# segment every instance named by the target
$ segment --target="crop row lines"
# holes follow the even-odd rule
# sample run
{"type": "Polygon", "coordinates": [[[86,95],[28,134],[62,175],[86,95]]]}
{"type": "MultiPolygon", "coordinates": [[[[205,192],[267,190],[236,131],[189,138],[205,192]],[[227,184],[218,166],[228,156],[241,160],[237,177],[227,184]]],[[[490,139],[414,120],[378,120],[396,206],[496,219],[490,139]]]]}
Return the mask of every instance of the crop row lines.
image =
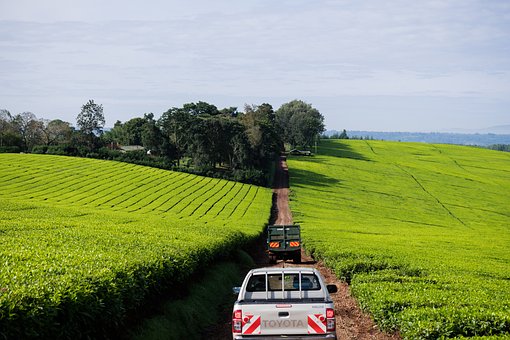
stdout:
{"type": "Polygon", "coordinates": [[[116,171],[113,175],[109,172],[106,172],[106,176],[99,177],[92,175],[88,175],[86,179],[78,177],[76,180],[72,181],[69,187],[66,194],[59,196],[57,201],[59,202],[71,200],[77,195],[81,195],[86,192],[88,197],[93,198],[95,197],[91,193],[91,191],[99,188],[98,193],[102,190],[102,188],[111,194],[113,188],[116,183],[121,183],[132,178],[136,177],[136,172],[131,169],[124,172],[120,171],[116,171]]]}
{"type": "MultiPolygon", "coordinates": [[[[137,195],[138,199],[130,203],[129,207],[134,207],[140,205],[139,209],[143,208],[143,204],[139,203],[148,199],[149,195],[147,195],[147,192],[152,192],[159,193],[164,192],[175,189],[177,183],[185,179],[188,176],[183,176],[180,174],[170,177],[165,174],[164,176],[157,176],[156,181],[160,181],[153,186],[144,188],[144,192],[137,195]]],[[[123,202],[119,202],[116,206],[122,206],[123,202]]],[[[111,204],[111,200],[105,203],[111,204]]],[[[112,205],[109,207],[113,207],[116,205],[112,205]]],[[[128,206],[124,207],[128,209],[128,206]]]]}
{"type": "Polygon", "coordinates": [[[196,201],[194,200],[202,201],[202,197],[206,197],[209,192],[214,190],[219,183],[221,183],[221,180],[212,178],[206,183],[207,184],[202,186],[190,193],[184,196],[170,208],[166,209],[165,212],[167,212],[171,209],[175,208],[174,212],[179,215],[185,215],[183,212],[192,206],[191,205],[196,201]]]}
{"type": "MultiPolygon", "coordinates": [[[[78,190],[69,193],[66,198],[66,202],[74,203],[78,203],[82,200],[90,197],[88,193],[93,191],[97,185],[97,181],[91,181],[89,180],[82,186],[78,188],[78,190]]],[[[125,188],[127,192],[131,191],[136,185],[129,183],[125,188]]],[[[151,174],[145,174],[141,179],[142,181],[151,177],[151,174]]],[[[130,175],[135,176],[135,174],[133,173],[130,175]]]]}
{"type": "Polygon", "coordinates": [[[211,215],[211,211],[214,217],[216,217],[225,209],[227,205],[231,203],[242,188],[242,185],[238,185],[238,183],[235,183],[224,195],[220,197],[201,215],[197,218],[201,219],[208,214],[211,215]],[[214,211],[216,207],[217,212],[218,213],[214,214],[214,211]],[[222,205],[218,203],[223,202],[225,203],[222,205]],[[234,190],[237,186],[238,190],[234,190]],[[217,208],[221,205],[221,209],[217,208]]]}
{"type": "MultiPolygon", "coordinates": [[[[9,183],[6,187],[7,190],[10,187],[16,187],[19,193],[27,192],[34,193],[44,189],[45,186],[51,186],[56,179],[58,180],[57,185],[65,182],[65,180],[69,178],[65,176],[55,178],[55,173],[50,171],[40,172],[36,172],[28,168],[27,170],[28,172],[26,177],[19,177],[16,181],[10,180],[9,183]],[[35,186],[38,190],[34,190],[35,186]],[[43,183],[42,185],[38,183],[43,183]]],[[[70,170],[71,174],[69,177],[73,177],[76,172],[76,177],[80,177],[83,176],[83,171],[76,171],[76,169],[70,170]]],[[[82,165],[81,169],[85,169],[87,167],[82,165]]]]}
{"type": "Polygon", "coordinates": [[[238,185],[240,188],[236,193],[233,199],[232,199],[226,203],[220,211],[218,211],[214,217],[218,217],[221,212],[222,216],[226,216],[226,218],[230,218],[234,212],[239,206],[250,190],[251,186],[247,185],[239,184],[238,185]],[[245,191],[244,193],[242,192],[245,191]]]}
{"type": "MultiPolygon", "coordinates": [[[[148,170],[145,177],[140,177],[140,175],[135,173],[133,176],[128,176],[120,177],[117,184],[114,183],[118,181],[111,181],[107,178],[103,179],[98,183],[96,183],[95,191],[89,190],[86,194],[96,203],[101,203],[96,201],[108,195],[113,198],[112,192],[116,192],[120,190],[123,190],[119,196],[124,196],[128,191],[130,195],[135,195],[139,191],[150,189],[154,182],[158,181],[161,177],[168,178],[165,174],[152,170],[153,171],[148,170]]],[[[86,204],[90,202],[85,201],[86,204]]]]}
{"type": "Polygon", "coordinates": [[[221,179],[210,179],[207,184],[198,188],[192,192],[190,192],[186,195],[180,198],[176,205],[172,206],[174,212],[179,215],[187,215],[183,212],[192,208],[197,201],[201,202],[207,199],[207,193],[214,192],[221,183],[221,179]]]}
{"type": "MultiPolygon", "coordinates": [[[[198,204],[188,215],[189,217],[193,215],[202,207],[206,207],[207,210],[209,210],[216,204],[218,200],[222,198],[231,190],[233,186],[233,182],[224,181],[223,185],[222,186],[218,185],[215,185],[214,190],[210,190],[212,193],[209,195],[198,204]],[[214,198],[217,194],[222,192],[224,188],[226,188],[228,185],[228,189],[225,194],[223,194],[220,198],[216,200],[215,200],[211,205],[209,201],[214,199],[214,198]],[[220,187],[217,189],[215,188],[220,187]]],[[[184,214],[185,209],[184,209],[180,212],[184,214]]],[[[191,206],[186,207],[187,208],[191,206]]]]}
{"type": "Polygon", "coordinates": [[[396,164],[395,164],[397,168],[398,168],[411,177],[418,185],[423,191],[429,195],[440,205],[444,208],[451,217],[455,219],[459,222],[466,227],[468,227],[467,225],[450,210],[435,196],[426,189],[414,175],[407,171],[402,167],[396,164]]]}
{"type": "Polygon", "coordinates": [[[240,204],[234,207],[228,216],[228,218],[231,218],[235,216],[234,214],[238,211],[239,211],[240,207],[243,203],[244,202],[246,202],[246,199],[252,190],[253,188],[253,186],[249,186],[247,191],[246,192],[242,197],[240,204]]]}
{"type": "Polygon", "coordinates": [[[195,193],[201,190],[201,189],[209,187],[209,184],[214,180],[211,178],[200,178],[202,179],[192,181],[190,186],[185,187],[180,191],[169,197],[168,199],[152,209],[152,211],[158,210],[165,213],[171,210],[183,202],[186,198],[195,193]]]}
{"type": "MultiPolygon", "coordinates": [[[[133,205],[130,206],[128,212],[141,211],[148,211],[149,207],[159,199],[163,199],[167,201],[174,195],[175,197],[179,192],[174,191],[178,189],[187,188],[181,184],[186,181],[186,184],[197,184],[198,180],[189,179],[194,177],[192,176],[194,175],[188,174],[179,173],[179,176],[175,176],[176,180],[171,182],[171,185],[167,185],[164,189],[155,190],[151,193],[149,193],[136,202],[144,202],[144,203],[137,207],[133,205]],[[167,195],[169,198],[165,198],[167,195]],[[144,201],[147,201],[146,204],[144,201]]],[[[128,209],[128,205],[124,208],[128,209]]],[[[155,211],[153,209],[149,211],[155,211]]],[[[125,201],[121,203],[125,203],[125,201]]]]}
{"type": "Polygon", "coordinates": [[[246,214],[253,203],[255,199],[257,196],[259,189],[259,187],[256,187],[256,189],[249,202],[244,210],[242,216],[240,217],[245,217],[246,214]]]}
{"type": "MultiPolygon", "coordinates": [[[[130,181],[128,185],[125,186],[115,194],[111,196],[109,200],[103,202],[102,204],[108,205],[112,208],[115,207],[115,210],[120,210],[130,208],[133,206],[131,200],[135,198],[137,194],[138,189],[143,191],[139,194],[145,197],[147,191],[142,190],[146,187],[144,185],[142,186],[134,184],[133,183],[141,181],[140,175],[138,173],[137,177],[130,181]]],[[[172,176],[169,184],[173,184],[181,180],[177,176],[172,176]]],[[[151,175],[150,183],[154,181],[151,175]]]]}
{"type": "MultiPolygon", "coordinates": [[[[118,189],[114,186],[110,184],[108,180],[104,180],[103,183],[84,193],[82,198],[74,202],[86,205],[93,203],[98,207],[98,199],[108,197],[111,191],[118,189]]],[[[158,181],[158,178],[152,174],[149,174],[145,177],[137,178],[134,180],[138,181],[138,184],[133,184],[137,182],[133,182],[130,186],[131,190],[129,190],[130,195],[135,196],[138,192],[150,189],[153,184],[158,181]]]]}
{"type": "MultiPolygon", "coordinates": [[[[60,191],[61,188],[66,188],[67,192],[72,192],[72,190],[79,189],[84,185],[90,181],[91,182],[95,180],[92,170],[90,172],[78,171],[68,176],[59,176],[55,182],[54,174],[50,173],[41,175],[36,182],[21,185],[20,187],[28,186],[28,188],[19,192],[27,192],[33,197],[40,196],[50,188],[50,193],[60,191]],[[42,184],[37,185],[37,182],[41,182],[42,184]],[[33,189],[35,185],[36,189],[33,189]]],[[[106,173],[107,176],[116,171],[116,169],[109,169],[106,173]]]]}

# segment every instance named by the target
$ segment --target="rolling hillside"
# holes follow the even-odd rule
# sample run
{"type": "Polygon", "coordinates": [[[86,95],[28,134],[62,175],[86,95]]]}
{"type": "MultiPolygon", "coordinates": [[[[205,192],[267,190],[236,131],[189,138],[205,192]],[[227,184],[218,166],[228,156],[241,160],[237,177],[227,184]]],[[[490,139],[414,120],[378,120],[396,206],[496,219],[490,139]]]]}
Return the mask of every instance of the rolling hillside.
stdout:
{"type": "Polygon", "coordinates": [[[350,282],[352,291],[363,308],[372,314],[377,323],[385,330],[399,330],[404,338],[420,338],[435,339],[439,337],[510,335],[510,154],[467,147],[394,142],[322,140],[315,157],[291,157],[288,162],[292,192],[291,205],[295,222],[300,223],[307,250],[325,261],[341,277],[350,282]]]}
{"type": "Polygon", "coordinates": [[[127,312],[137,307],[145,298],[162,289],[182,286],[195,271],[206,266],[260,232],[269,215],[272,192],[266,188],[117,162],[44,155],[0,154],[0,338],[64,338],[93,336],[123,323],[127,312]]]}

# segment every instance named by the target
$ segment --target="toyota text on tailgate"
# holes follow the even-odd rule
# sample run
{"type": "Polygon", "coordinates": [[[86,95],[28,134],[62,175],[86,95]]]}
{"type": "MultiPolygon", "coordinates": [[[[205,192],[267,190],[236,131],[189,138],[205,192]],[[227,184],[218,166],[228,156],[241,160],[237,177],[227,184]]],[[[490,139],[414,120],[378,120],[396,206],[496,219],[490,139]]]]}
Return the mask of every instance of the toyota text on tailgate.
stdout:
{"type": "Polygon", "coordinates": [[[290,268],[263,268],[251,270],[247,275],[241,287],[235,288],[239,293],[233,309],[232,324],[233,339],[266,339],[270,338],[301,339],[336,339],[334,306],[329,294],[337,291],[337,287],[333,285],[325,285],[323,278],[317,270],[310,268],[292,267],[290,268]]]}

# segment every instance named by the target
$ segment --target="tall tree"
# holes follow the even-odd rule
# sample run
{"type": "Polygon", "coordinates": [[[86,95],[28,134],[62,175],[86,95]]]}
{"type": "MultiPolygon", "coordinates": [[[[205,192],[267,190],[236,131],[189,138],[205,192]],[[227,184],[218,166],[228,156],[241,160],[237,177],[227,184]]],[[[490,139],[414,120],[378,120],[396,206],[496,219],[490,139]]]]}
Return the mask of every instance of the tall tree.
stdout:
{"type": "Polygon", "coordinates": [[[32,147],[42,142],[42,134],[43,126],[42,122],[38,120],[34,113],[28,112],[24,112],[13,117],[13,125],[20,135],[23,143],[23,149],[26,151],[30,151],[32,147]]]}
{"type": "Polygon", "coordinates": [[[342,132],[338,137],[338,139],[349,139],[349,137],[345,129],[344,128],[342,132]]]}
{"type": "Polygon", "coordinates": [[[113,128],[108,131],[104,132],[101,136],[101,138],[105,144],[112,144],[129,145],[129,138],[124,128],[124,124],[119,120],[117,120],[114,124],[113,128]]]}
{"type": "Polygon", "coordinates": [[[279,134],[275,120],[275,113],[271,105],[266,103],[259,105],[245,105],[245,113],[240,118],[246,130],[246,134],[252,149],[252,161],[255,166],[264,168],[273,160],[275,155],[281,150],[282,140],[279,134]]]}
{"type": "Polygon", "coordinates": [[[191,139],[191,137],[196,129],[193,128],[197,122],[197,118],[195,116],[191,115],[189,111],[181,108],[177,108],[173,107],[166,111],[157,122],[157,124],[160,128],[163,134],[175,148],[176,156],[178,163],[188,149],[191,139]]]}
{"type": "Polygon", "coordinates": [[[141,137],[142,145],[154,155],[165,156],[174,161],[177,157],[176,148],[163,133],[157,124],[152,113],[143,115],[145,122],[142,129],[141,137]]]}
{"type": "Polygon", "coordinates": [[[206,115],[211,116],[218,115],[220,112],[215,105],[210,104],[206,102],[198,101],[200,102],[194,103],[187,103],[183,105],[183,110],[190,114],[195,116],[202,115],[206,115]]]}
{"type": "Polygon", "coordinates": [[[42,137],[44,144],[49,145],[53,145],[70,143],[72,134],[72,129],[70,123],[63,121],[59,119],[53,120],[41,119],[42,127],[42,137]]]}
{"type": "Polygon", "coordinates": [[[9,111],[1,108],[0,113],[0,146],[21,146],[21,137],[18,132],[13,125],[13,117],[9,111]]]}
{"type": "Polygon", "coordinates": [[[316,139],[325,129],[324,122],[324,118],[320,112],[309,104],[299,100],[294,100],[281,106],[276,112],[276,118],[283,137],[284,141],[294,146],[311,147],[316,139]]]}
{"type": "Polygon", "coordinates": [[[124,123],[123,126],[126,137],[125,145],[142,145],[142,134],[144,127],[147,122],[147,120],[143,118],[137,117],[138,118],[133,118],[124,123]]]}
{"type": "Polygon", "coordinates": [[[105,118],[103,112],[103,106],[100,104],[95,104],[94,100],[90,100],[85,104],[83,105],[81,111],[77,117],[77,125],[80,130],[87,135],[94,133],[98,134],[98,135],[102,134],[102,130],[105,124],[105,118]]]}

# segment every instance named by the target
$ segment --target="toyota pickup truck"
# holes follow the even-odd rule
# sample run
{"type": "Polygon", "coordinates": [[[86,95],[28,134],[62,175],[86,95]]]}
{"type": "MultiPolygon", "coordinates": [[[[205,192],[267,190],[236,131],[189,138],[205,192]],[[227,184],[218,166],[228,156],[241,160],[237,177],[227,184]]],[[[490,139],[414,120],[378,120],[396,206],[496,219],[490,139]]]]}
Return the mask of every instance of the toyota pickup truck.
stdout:
{"type": "Polygon", "coordinates": [[[238,293],[238,298],[234,305],[232,319],[232,329],[233,339],[336,339],[336,330],[334,306],[329,293],[335,293],[337,289],[336,285],[326,285],[320,273],[315,268],[295,267],[288,268],[262,268],[251,270],[245,278],[241,287],[234,287],[234,292],[238,293]]]}

